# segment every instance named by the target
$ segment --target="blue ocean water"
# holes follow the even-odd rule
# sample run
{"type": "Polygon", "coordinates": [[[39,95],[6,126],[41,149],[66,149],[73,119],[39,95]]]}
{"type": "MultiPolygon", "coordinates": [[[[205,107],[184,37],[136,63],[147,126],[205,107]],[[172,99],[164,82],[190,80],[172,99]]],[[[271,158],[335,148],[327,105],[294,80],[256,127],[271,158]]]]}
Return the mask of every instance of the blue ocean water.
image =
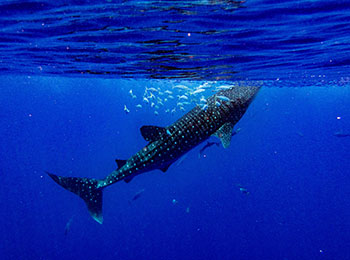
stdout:
{"type": "MultiPolygon", "coordinates": [[[[349,34],[350,6],[347,1],[195,1],[0,1],[0,170],[2,181],[0,192],[0,259],[323,259],[350,259],[350,115],[349,34]],[[195,148],[171,166],[166,173],[157,170],[137,176],[130,183],[118,182],[105,190],[103,201],[104,224],[100,225],[90,217],[82,200],[60,187],[47,176],[45,171],[66,176],[103,178],[116,169],[115,159],[127,159],[147,144],[138,130],[144,125],[168,126],[196,105],[202,94],[206,97],[223,85],[256,85],[262,87],[256,98],[238,124],[229,148],[213,145],[201,153],[204,143],[195,148]],[[206,91],[197,96],[188,94],[200,86],[206,86],[206,91]],[[188,95],[188,102],[180,99],[181,95],[188,95]]],[[[212,136],[210,142],[218,142],[212,136]]]]}

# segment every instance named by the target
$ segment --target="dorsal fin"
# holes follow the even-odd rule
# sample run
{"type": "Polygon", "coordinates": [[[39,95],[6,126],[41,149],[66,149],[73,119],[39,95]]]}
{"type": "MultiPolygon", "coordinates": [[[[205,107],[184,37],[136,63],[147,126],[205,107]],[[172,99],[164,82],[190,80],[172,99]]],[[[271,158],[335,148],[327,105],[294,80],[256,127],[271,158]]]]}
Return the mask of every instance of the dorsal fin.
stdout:
{"type": "Polygon", "coordinates": [[[233,124],[230,122],[228,122],[221,126],[214,134],[214,136],[218,137],[221,141],[224,148],[225,148],[229,147],[231,139],[233,128],[233,124]]]}
{"type": "Polygon", "coordinates": [[[146,141],[150,141],[151,142],[157,140],[162,134],[166,133],[166,129],[164,127],[160,127],[156,126],[145,125],[140,128],[141,133],[143,137],[146,141]]]}
{"type": "Polygon", "coordinates": [[[127,160],[123,160],[117,159],[115,161],[117,164],[117,170],[124,166],[125,165],[127,160]]]}

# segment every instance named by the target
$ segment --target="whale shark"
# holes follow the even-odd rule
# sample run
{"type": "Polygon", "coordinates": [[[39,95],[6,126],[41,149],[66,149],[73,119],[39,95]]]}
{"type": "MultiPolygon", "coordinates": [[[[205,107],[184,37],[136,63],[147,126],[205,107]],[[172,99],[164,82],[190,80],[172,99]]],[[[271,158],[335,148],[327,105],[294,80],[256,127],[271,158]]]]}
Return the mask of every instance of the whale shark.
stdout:
{"type": "Polygon", "coordinates": [[[70,177],[58,176],[47,171],[47,173],[54,181],[67,190],[77,195],[84,200],[91,216],[94,220],[101,224],[103,223],[102,205],[103,189],[115,183],[123,180],[128,183],[136,176],[145,172],[157,169],[166,172],[169,166],[193,148],[205,141],[212,135],[219,138],[224,148],[227,148],[230,144],[233,128],[234,126],[242,117],[258,92],[261,87],[248,87],[234,86],[230,88],[221,90],[207,99],[205,106],[198,105],[171,125],[164,127],[145,125],[140,128],[141,134],[148,144],[127,160],[116,159],[118,168],[103,179],[99,179],[79,177],[70,177]]]}

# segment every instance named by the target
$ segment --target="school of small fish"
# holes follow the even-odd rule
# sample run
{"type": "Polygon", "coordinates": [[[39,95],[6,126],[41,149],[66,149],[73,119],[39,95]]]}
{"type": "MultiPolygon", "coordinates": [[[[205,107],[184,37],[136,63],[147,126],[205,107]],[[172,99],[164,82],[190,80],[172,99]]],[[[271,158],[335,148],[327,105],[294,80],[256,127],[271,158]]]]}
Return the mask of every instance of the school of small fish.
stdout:
{"type": "MultiPolygon", "coordinates": [[[[151,108],[156,116],[164,112],[164,113],[173,115],[177,112],[183,112],[196,105],[201,106],[205,111],[207,108],[207,98],[214,92],[231,88],[233,85],[218,85],[217,82],[206,82],[196,87],[191,87],[180,84],[167,88],[168,89],[157,87],[145,87],[142,95],[138,96],[134,93],[139,93],[139,89],[130,89],[129,92],[132,102],[124,105],[124,110],[127,114],[133,111],[139,111],[147,107],[151,108]],[[135,109],[131,109],[133,105],[135,109]]],[[[217,95],[215,104],[219,107],[223,101],[224,102],[230,101],[227,97],[217,95]]]]}

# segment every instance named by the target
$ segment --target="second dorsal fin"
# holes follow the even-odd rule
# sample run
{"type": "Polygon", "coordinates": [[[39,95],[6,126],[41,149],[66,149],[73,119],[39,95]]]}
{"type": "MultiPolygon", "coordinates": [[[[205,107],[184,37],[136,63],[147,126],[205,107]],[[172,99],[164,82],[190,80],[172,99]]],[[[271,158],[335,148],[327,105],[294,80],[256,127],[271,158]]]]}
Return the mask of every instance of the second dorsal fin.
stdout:
{"type": "Polygon", "coordinates": [[[125,165],[127,160],[123,160],[117,159],[115,161],[117,164],[117,170],[125,165]]]}
{"type": "Polygon", "coordinates": [[[150,141],[151,142],[157,140],[162,134],[166,133],[166,129],[163,127],[153,126],[149,125],[145,125],[140,128],[141,134],[146,141],[150,141]]]}

